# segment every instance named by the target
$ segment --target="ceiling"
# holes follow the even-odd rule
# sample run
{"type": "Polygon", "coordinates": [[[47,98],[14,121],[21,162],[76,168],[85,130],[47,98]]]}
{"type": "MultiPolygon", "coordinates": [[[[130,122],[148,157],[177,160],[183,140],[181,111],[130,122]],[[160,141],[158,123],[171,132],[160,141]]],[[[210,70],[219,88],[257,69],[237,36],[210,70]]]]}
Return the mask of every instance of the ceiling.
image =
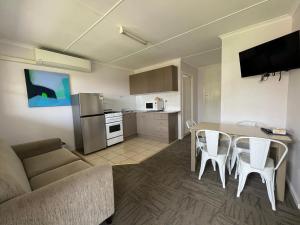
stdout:
{"type": "Polygon", "coordinates": [[[188,0],[184,1],[164,0],[27,0],[0,0],[0,39],[14,41],[38,47],[50,49],[80,56],[126,68],[135,69],[171,59],[181,57],[185,62],[196,67],[221,62],[221,41],[217,36],[253,24],[286,14],[291,13],[296,7],[300,0],[188,0]],[[135,34],[150,42],[147,46],[141,44],[125,36],[119,34],[119,25],[122,25],[135,34]]]}

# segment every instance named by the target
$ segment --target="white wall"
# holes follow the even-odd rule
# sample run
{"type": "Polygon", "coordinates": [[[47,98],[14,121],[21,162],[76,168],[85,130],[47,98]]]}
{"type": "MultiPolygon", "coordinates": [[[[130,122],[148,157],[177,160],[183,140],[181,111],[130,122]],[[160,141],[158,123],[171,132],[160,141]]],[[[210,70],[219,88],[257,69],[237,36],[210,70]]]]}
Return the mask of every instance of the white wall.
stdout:
{"type": "Polygon", "coordinates": [[[198,97],[199,101],[198,108],[198,121],[203,122],[220,122],[220,118],[221,96],[221,64],[214,64],[206,66],[199,68],[198,83],[198,97]]]}
{"type": "Polygon", "coordinates": [[[123,108],[135,108],[135,97],[129,97],[129,71],[109,67],[97,64],[93,64],[93,73],[86,73],[52,68],[6,61],[0,60],[0,138],[7,140],[10,144],[15,144],[42,139],[54,137],[61,137],[72,149],[74,145],[73,124],[71,106],[59,107],[33,108],[28,107],[27,93],[26,89],[24,71],[25,68],[67,73],[70,77],[71,93],[88,92],[104,93],[106,106],[108,108],[118,109],[123,108]]]}
{"type": "Polygon", "coordinates": [[[290,16],[284,16],[234,32],[227,34],[221,36],[222,40],[222,63],[221,98],[221,121],[233,123],[244,120],[252,120],[263,123],[269,126],[280,127],[286,127],[286,121],[287,98],[288,88],[288,72],[283,75],[281,82],[278,82],[278,77],[270,77],[268,81],[264,82],[259,82],[260,77],[256,76],[247,78],[241,78],[239,62],[239,52],[291,32],[291,27],[292,21],[290,16]]]}
{"type": "MultiPolygon", "coordinates": [[[[287,119],[287,126],[288,130],[292,133],[294,142],[293,144],[289,146],[288,161],[288,180],[292,194],[294,198],[298,204],[298,207],[300,207],[300,163],[299,165],[300,159],[300,121],[299,117],[300,113],[300,103],[299,99],[300,93],[300,69],[290,71],[289,84],[288,100],[287,119]]],[[[293,17],[293,31],[300,30],[300,7],[299,7],[293,17]]]]}
{"type": "MultiPolygon", "coordinates": [[[[157,96],[162,98],[168,102],[167,105],[167,110],[176,110],[181,111],[181,74],[181,59],[172,59],[174,60],[170,60],[156,64],[134,70],[134,74],[139,73],[171,65],[177,66],[178,70],[178,87],[179,91],[177,92],[168,92],[152,94],[137,95],[136,98],[136,103],[137,109],[144,110],[145,110],[145,102],[150,101],[148,100],[153,101],[153,99],[157,96]]],[[[182,123],[182,116],[180,111],[178,114],[178,135],[181,140],[182,137],[182,133],[183,135],[182,128],[183,128],[182,123]]]]}

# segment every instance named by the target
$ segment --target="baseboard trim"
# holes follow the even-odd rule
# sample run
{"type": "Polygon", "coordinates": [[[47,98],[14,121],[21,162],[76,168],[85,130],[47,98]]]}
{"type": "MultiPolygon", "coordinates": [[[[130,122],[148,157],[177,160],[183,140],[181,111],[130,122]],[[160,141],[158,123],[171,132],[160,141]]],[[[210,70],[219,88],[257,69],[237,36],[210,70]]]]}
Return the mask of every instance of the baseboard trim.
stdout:
{"type": "Polygon", "coordinates": [[[287,179],[287,183],[289,187],[289,189],[293,198],[294,201],[299,210],[300,210],[300,200],[296,192],[289,179],[287,179]]]}

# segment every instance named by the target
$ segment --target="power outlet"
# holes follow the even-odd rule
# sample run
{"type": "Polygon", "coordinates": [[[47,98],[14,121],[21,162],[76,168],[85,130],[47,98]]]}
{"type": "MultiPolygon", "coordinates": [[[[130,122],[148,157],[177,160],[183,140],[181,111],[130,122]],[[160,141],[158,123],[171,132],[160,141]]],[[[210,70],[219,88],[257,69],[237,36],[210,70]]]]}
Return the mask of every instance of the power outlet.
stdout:
{"type": "Polygon", "coordinates": [[[298,208],[300,211],[300,204],[298,204],[298,208]]]}

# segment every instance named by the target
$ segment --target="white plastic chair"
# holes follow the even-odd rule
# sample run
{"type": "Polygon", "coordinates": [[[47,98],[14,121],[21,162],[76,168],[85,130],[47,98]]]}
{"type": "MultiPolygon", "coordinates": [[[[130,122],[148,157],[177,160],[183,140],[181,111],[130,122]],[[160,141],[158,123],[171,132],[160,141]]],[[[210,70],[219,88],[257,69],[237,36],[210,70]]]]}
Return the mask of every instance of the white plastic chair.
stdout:
{"type": "Polygon", "coordinates": [[[245,139],[249,140],[249,152],[242,152],[238,154],[238,165],[239,181],[237,193],[237,197],[239,197],[245,185],[248,174],[253,173],[259,173],[265,180],[268,193],[268,196],[272,206],[272,210],[276,211],[274,190],[275,182],[274,184],[275,177],[275,173],[278,168],[284,159],[288,151],[288,147],[283,143],[279,141],[268,139],[252,137],[240,137],[235,140],[234,144],[236,147],[238,142],[245,139]],[[274,163],[274,159],[268,157],[270,146],[272,142],[282,145],[285,149],[283,154],[275,167],[274,163]]]}
{"type": "MultiPolygon", "coordinates": [[[[244,146],[240,148],[235,148],[232,145],[233,149],[230,159],[230,175],[236,163],[237,159],[237,155],[241,152],[242,152],[244,148],[247,148],[244,143],[241,143],[241,146],[244,146]]],[[[253,121],[240,121],[235,124],[239,125],[244,126],[256,127],[258,124],[257,122],[253,121]]],[[[237,137],[238,136],[233,136],[232,139],[233,144],[234,142],[237,137]]],[[[237,179],[237,176],[238,174],[236,169],[235,174],[235,179],[237,179]]]]}
{"type": "MultiPolygon", "coordinates": [[[[200,139],[199,137],[199,141],[197,138],[196,143],[196,155],[199,155],[200,149],[201,148],[203,148],[205,144],[206,140],[205,142],[205,138],[201,137],[200,139]]],[[[190,130],[191,127],[196,125],[197,123],[193,120],[187,120],[186,123],[187,128],[190,130]]]]}
{"type": "Polygon", "coordinates": [[[187,120],[186,123],[187,128],[189,129],[193,126],[197,124],[194,120],[187,120]]]}
{"type": "Polygon", "coordinates": [[[211,130],[198,130],[196,133],[196,137],[199,142],[199,134],[205,132],[206,144],[203,149],[201,148],[202,153],[200,169],[199,175],[198,179],[200,180],[203,174],[206,164],[207,160],[211,160],[213,164],[215,171],[215,163],[219,164],[218,165],[220,176],[222,183],[223,188],[225,188],[225,171],[226,163],[228,167],[229,165],[225,162],[227,162],[227,159],[229,152],[231,144],[231,137],[227,134],[223,132],[211,130]],[[219,140],[220,134],[224,136],[227,140],[227,142],[228,146],[224,146],[224,142],[223,140],[223,145],[220,145],[219,140]]]}

